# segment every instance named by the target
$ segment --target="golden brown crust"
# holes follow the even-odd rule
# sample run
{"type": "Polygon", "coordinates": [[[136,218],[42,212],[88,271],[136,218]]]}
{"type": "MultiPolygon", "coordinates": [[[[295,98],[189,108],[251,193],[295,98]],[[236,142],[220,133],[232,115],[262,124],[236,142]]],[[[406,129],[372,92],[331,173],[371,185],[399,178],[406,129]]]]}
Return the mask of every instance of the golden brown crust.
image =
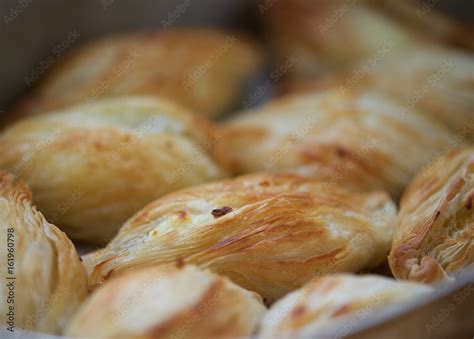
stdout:
{"type": "Polygon", "coordinates": [[[125,95],[150,95],[168,98],[200,114],[211,116],[222,113],[232,108],[240,98],[242,91],[259,66],[261,59],[260,54],[253,42],[243,35],[210,30],[182,30],[165,31],[111,36],[86,44],[70,53],[59,65],[52,70],[31,96],[24,99],[13,112],[13,117],[36,114],[83,102],[91,102],[106,97],[125,95]]]}
{"type": "Polygon", "coordinates": [[[334,86],[326,90],[313,94],[288,96],[271,102],[263,106],[236,117],[220,126],[221,142],[216,145],[215,152],[217,158],[234,173],[246,173],[264,170],[294,170],[302,174],[325,180],[330,184],[339,184],[354,189],[366,191],[377,189],[387,190],[393,197],[398,197],[406,185],[418,169],[449,143],[451,134],[435,120],[410,110],[404,111],[399,103],[373,91],[366,90],[360,91],[334,86]]]}
{"type": "Polygon", "coordinates": [[[397,224],[389,262],[394,276],[401,279],[407,279],[429,283],[438,281],[454,275],[458,271],[466,268],[474,263],[474,216],[472,208],[474,193],[474,149],[470,147],[454,151],[432,162],[416,176],[403,195],[400,212],[397,218],[397,224]]]}
{"type": "Polygon", "coordinates": [[[69,324],[66,334],[70,336],[90,337],[165,338],[190,338],[235,337],[252,335],[265,309],[259,296],[237,286],[226,278],[199,270],[192,266],[186,266],[179,268],[168,266],[153,266],[129,272],[111,280],[96,290],[82,306],[69,324]]]}
{"type": "Polygon", "coordinates": [[[87,280],[85,272],[74,246],[64,233],[44,219],[43,215],[36,210],[31,203],[31,194],[25,183],[4,172],[0,172],[0,231],[5,242],[0,248],[0,273],[2,280],[0,311],[3,325],[12,326],[15,331],[30,330],[58,334],[81,301],[87,296],[87,280]],[[11,319],[7,315],[13,306],[11,319]]]}
{"type": "Polygon", "coordinates": [[[103,282],[111,275],[142,265],[176,262],[196,264],[229,277],[241,286],[259,293],[269,302],[300,286],[316,275],[341,271],[357,271],[376,266],[381,262],[391,243],[391,228],[396,208],[385,193],[355,193],[295,174],[261,173],[194,187],[170,194],[150,204],[128,221],[106,248],[92,253],[84,257],[91,287],[103,282]]]}
{"type": "Polygon", "coordinates": [[[223,172],[208,154],[211,145],[215,140],[215,133],[206,121],[169,102],[151,97],[124,97],[104,100],[89,105],[85,104],[67,110],[25,119],[12,125],[0,135],[0,168],[7,169],[26,180],[34,192],[34,202],[47,218],[63,229],[72,239],[92,242],[104,242],[110,239],[122,223],[147,203],[167,192],[224,176],[223,172]]]}
{"type": "Polygon", "coordinates": [[[407,282],[400,282],[384,277],[372,275],[365,275],[359,276],[347,274],[336,274],[316,278],[301,288],[287,295],[276,303],[272,307],[262,320],[260,327],[260,338],[307,338],[311,337],[332,338],[344,337],[351,333],[355,325],[366,317],[370,318],[375,312],[409,302],[418,297],[425,296],[433,290],[429,287],[407,282]]]}

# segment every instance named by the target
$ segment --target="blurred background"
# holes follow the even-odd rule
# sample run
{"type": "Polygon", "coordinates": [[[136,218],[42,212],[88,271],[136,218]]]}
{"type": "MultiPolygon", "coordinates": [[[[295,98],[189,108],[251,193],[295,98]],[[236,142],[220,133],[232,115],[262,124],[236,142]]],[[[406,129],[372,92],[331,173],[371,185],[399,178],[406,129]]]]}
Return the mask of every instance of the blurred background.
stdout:
{"type": "MultiPolygon", "coordinates": [[[[259,34],[258,18],[259,14],[258,5],[272,4],[273,0],[259,2],[248,0],[171,0],[45,0],[38,1],[25,0],[0,0],[1,19],[0,42],[2,47],[0,73],[2,81],[0,85],[0,111],[5,111],[8,105],[30,86],[28,79],[33,69],[49,68],[50,64],[44,64],[54,48],[54,55],[63,54],[72,47],[77,46],[83,41],[112,32],[125,32],[150,28],[160,29],[178,26],[217,26],[229,28],[237,28],[254,31],[259,34]]],[[[466,23],[474,23],[474,2],[470,0],[427,0],[427,8],[436,8],[466,23]]]]}

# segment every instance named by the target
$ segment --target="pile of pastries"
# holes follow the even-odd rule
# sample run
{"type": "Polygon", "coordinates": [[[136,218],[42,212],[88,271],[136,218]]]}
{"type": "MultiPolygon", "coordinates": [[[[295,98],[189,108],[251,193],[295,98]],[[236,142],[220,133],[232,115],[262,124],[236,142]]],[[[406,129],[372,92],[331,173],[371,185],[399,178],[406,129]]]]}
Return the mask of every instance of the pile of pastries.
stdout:
{"type": "Polygon", "coordinates": [[[14,276],[14,289],[1,286],[0,318],[17,331],[33,331],[77,337],[197,338],[257,336],[261,338],[344,337],[377,312],[401,306],[434,293],[440,284],[449,284],[474,267],[474,58],[474,35],[466,27],[412,1],[281,0],[261,3],[256,10],[265,32],[265,42],[259,43],[247,34],[208,29],[181,29],[110,36],[82,45],[65,56],[34,89],[14,105],[2,121],[0,136],[0,226],[2,237],[0,274],[3,281],[14,276]],[[255,90],[255,80],[266,67],[271,69],[263,86],[268,101],[248,108],[245,104],[255,90]],[[7,315],[13,306],[14,318],[7,315]]]}

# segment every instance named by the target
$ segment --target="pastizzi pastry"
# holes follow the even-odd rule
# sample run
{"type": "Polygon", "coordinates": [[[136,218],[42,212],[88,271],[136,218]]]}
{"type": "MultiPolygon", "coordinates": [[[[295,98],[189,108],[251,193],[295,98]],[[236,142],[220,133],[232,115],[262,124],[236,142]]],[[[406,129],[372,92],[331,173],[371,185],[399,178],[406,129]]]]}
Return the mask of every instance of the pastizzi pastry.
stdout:
{"type": "Polygon", "coordinates": [[[470,147],[454,151],[433,161],[419,173],[409,186],[403,196],[399,213],[392,247],[389,258],[389,263],[394,276],[400,279],[408,279],[428,283],[437,282],[462,271],[474,263],[474,212],[472,208],[474,196],[474,147],[470,147]]]}
{"type": "Polygon", "coordinates": [[[148,205],[127,222],[112,241],[104,248],[83,257],[91,288],[103,282],[112,275],[143,265],[175,262],[198,265],[227,276],[242,287],[259,293],[268,303],[301,286],[315,276],[340,271],[356,272],[374,267],[384,261],[390,247],[396,207],[385,192],[357,193],[346,190],[338,186],[327,186],[322,182],[294,174],[260,173],[193,187],[169,194],[148,205]]]}
{"type": "Polygon", "coordinates": [[[0,169],[5,169],[25,179],[32,189],[34,202],[50,221],[56,224],[74,240],[101,243],[110,239],[124,222],[147,203],[168,192],[224,176],[223,172],[208,153],[215,138],[215,134],[205,120],[168,101],[152,97],[122,97],[102,100],[95,103],[76,106],[66,110],[24,119],[10,126],[0,136],[0,169]]]}
{"type": "Polygon", "coordinates": [[[300,0],[281,0],[274,3],[262,16],[276,65],[284,64],[286,58],[293,56],[296,61],[285,75],[292,78],[305,78],[329,73],[333,71],[344,70],[365,59],[382,47],[404,49],[413,45],[414,41],[409,30],[393,21],[385,17],[366,4],[370,1],[360,1],[356,2],[331,0],[316,1],[300,0]]]}
{"type": "Polygon", "coordinates": [[[474,119],[472,115],[474,108],[474,57],[470,53],[453,50],[432,47],[400,52],[392,52],[375,62],[370,63],[366,62],[358,65],[352,70],[344,73],[318,79],[302,81],[292,81],[284,83],[281,91],[285,93],[310,93],[337,86],[344,88],[375,89],[381,91],[398,100],[405,111],[413,108],[420,112],[437,118],[457,133],[458,137],[474,139],[474,119]]]}
{"type": "Polygon", "coordinates": [[[435,8],[423,9],[416,1],[394,0],[369,0],[361,1],[339,0],[280,0],[271,3],[271,6],[261,5],[260,12],[271,48],[275,66],[281,67],[289,60],[294,60],[292,67],[284,68],[286,77],[294,79],[303,79],[352,68],[362,62],[374,64],[395,51],[409,51],[425,46],[446,42],[474,48],[473,31],[456,21],[440,15],[435,8]]]}
{"type": "Polygon", "coordinates": [[[399,100],[406,109],[414,108],[422,113],[428,114],[440,120],[454,131],[459,138],[469,138],[474,141],[474,119],[473,115],[474,107],[474,54],[443,48],[420,48],[409,52],[394,53],[368,70],[365,81],[361,81],[360,85],[378,89],[399,100]]]}
{"type": "Polygon", "coordinates": [[[377,92],[366,90],[351,90],[336,86],[313,94],[297,95],[289,96],[271,101],[263,106],[249,111],[221,124],[219,129],[221,142],[216,144],[215,151],[217,158],[234,173],[245,173],[268,170],[295,170],[302,174],[326,180],[330,184],[339,184],[349,188],[366,191],[381,189],[388,191],[394,198],[398,197],[415,173],[438,152],[449,145],[452,134],[436,120],[408,109],[404,110],[401,104],[377,92]]]}
{"type": "Polygon", "coordinates": [[[0,247],[0,275],[2,282],[0,286],[0,316],[2,326],[11,327],[12,331],[31,330],[47,333],[59,334],[72,314],[88,293],[86,274],[73,244],[58,228],[46,221],[42,214],[33,207],[31,201],[31,194],[25,183],[16,179],[10,174],[0,171],[0,231],[3,243],[0,247]]]}
{"type": "Polygon", "coordinates": [[[353,332],[360,322],[367,318],[370,319],[376,312],[412,301],[416,298],[426,296],[434,290],[430,286],[408,282],[401,282],[381,276],[369,275],[334,274],[316,278],[309,282],[301,288],[287,295],[273,305],[261,321],[259,338],[308,338],[312,337],[323,338],[341,338],[353,332]]]}
{"type": "Polygon", "coordinates": [[[244,35],[215,30],[195,29],[176,29],[163,31],[108,36],[79,47],[64,57],[58,65],[53,67],[51,71],[30,96],[25,97],[12,113],[14,117],[41,113],[82,102],[92,102],[105,97],[124,95],[154,95],[172,100],[200,114],[211,116],[223,113],[232,108],[241,97],[249,81],[256,72],[261,62],[261,55],[255,44],[244,35]]]}
{"type": "Polygon", "coordinates": [[[113,279],[94,291],[90,298],[86,300],[70,323],[65,334],[74,337],[99,337],[154,338],[200,338],[223,337],[242,337],[251,335],[255,330],[259,320],[266,310],[259,296],[236,285],[226,278],[204,271],[199,270],[193,266],[186,266],[181,268],[153,266],[131,271],[113,279]]]}

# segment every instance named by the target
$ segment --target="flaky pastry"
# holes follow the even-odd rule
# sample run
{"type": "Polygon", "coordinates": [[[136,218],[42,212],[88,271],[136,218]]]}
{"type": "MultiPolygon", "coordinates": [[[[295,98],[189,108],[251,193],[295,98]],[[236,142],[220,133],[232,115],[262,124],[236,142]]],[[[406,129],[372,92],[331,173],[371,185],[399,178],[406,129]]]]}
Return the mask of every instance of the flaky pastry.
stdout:
{"type": "Polygon", "coordinates": [[[417,175],[405,192],[401,201],[401,208],[397,220],[394,239],[389,258],[389,263],[395,277],[430,283],[445,279],[474,264],[474,212],[472,208],[474,196],[474,147],[469,147],[462,149],[456,150],[444,156],[436,158],[417,175]]]}
{"type": "Polygon", "coordinates": [[[380,276],[368,275],[335,274],[316,278],[311,281],[301,288],[287,295],[272,306],[262,320],[260,327],[260,338],[308,338],[312,337],[323,338],[341,338],[347,336],[356,328],[358,324],[366,318],[370,318],[382,309],[394,307],[411,301],[418,297],[425,296],[432,292],[432,288],[421,284],[402,282],[380,276]]]}
{"type": "Polygon", "coordinates": [[[357,193],[294,174],[260,173],[198,186],[172,193],[153,202],[139,212],[124,225],[116,236],[105,248],[84,256],[84,260],[91,288],[98,285],[112,275],[141,265],[177,262],[195,264],[228,277],[245,288],[260,293],[269,303],[303,284],[315,276],[332,272],[349,271],[355,272],[376,266],[383,261],[390,248],[393,222],[397,208],[384,192],[357,193]]]}
{"type": "Polygon", "coordinates": [[[3,243],[0,247],[0,274],[2,283],[0,287],[0,318],[7,331],[16,332],[23,330],[32,330],[49,333],[59,333],[80,303],[88,295],[86,274],[73,244],[57,227],[48,223],[40,212],[31,204],[31,194],[25,183],[4,172],[0,172],[0,231],[3,243]]]}
{"type": "Polygon", "coordinates": [[[254,332],[260,318],[266,310],[259,296],[236,285],[226,278],[189,266],[181,268],[153,266],[132,271],[113,279],[94,291],[90,298],[86,300],[68,326],[65,334],[74,337],[97,337],[150,338],[199,338],[248,336],[254,332]]]}
{"type": "Polygon", "coordinates": [[[24,119],[10,126],[0,136],[0,168],[6,169],[25,179],[33,191],[34,202],[47,218],[66,232],[72,239],[91,242],[104,242],[110,239],[124,222],[147,203],[167,192],[223,176],[223,172],[207,153],[215,139],[215,135],[206,121],[167,101],[152,97],[120,97],[77,106],[66,110],[24,119]]]}
{"type": "Polygon", "coordinates": [[[350,188],[367,191],[378,189],[386,190],[394,197],[398,197],[406,185],[419,168],[427,162],[439,151],[450,144],[451,132],[433,119],[408,109],[404,110],[401,104],[373,91],[350,90],[336,86],[314,94],[297,95],[289,96],[272,101],[260,108],[254,109],[236,117],[220,126],[221,142],[217,144],[215,150],[217,158],[234,172],[239,174],[265,170],[295,169],[302,174],[325,180],[330,184],[339,184],[350,188]]]}
{"type": "Polygon", "coordinates": [[[240,98],[248,82],[257,71],[261,60],[260,53],[254,43],[243,35],[214,30],[196,30],[174,30],[109,36],[82,46],[65,56],[58,65],[53,67],[51,71],[30,96],[23,99],[14,111],[12,116],[37,114],[82,102],[91,102],[106,97],[125,95],[154,95],[170,99],[188,108],[197,113],[211,116],[225,112],[233,107],[240,98]]]}

